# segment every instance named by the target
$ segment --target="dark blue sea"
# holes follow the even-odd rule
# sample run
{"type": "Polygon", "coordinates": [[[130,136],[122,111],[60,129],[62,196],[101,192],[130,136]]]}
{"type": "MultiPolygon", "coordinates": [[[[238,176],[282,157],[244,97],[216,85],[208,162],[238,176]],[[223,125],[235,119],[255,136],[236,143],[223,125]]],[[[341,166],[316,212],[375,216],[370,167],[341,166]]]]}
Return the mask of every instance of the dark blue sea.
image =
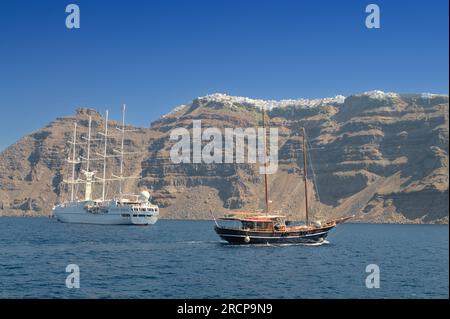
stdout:
{"type": "Polygon", "coordinates": [[[222,243],[213,230],[213,222],[203,221],[174,221],[162,220],[150,227],[81,225],[59,223],[55,219],[37,218],[4,218],[0,219],[0,297],[5,298],[449,298],[449,225],[386,225],[348,224],[340,225],[330,233],[327,244],[319,246],[232,246],[222,243]],[[80,272],[80,289],[66,288],[67,264],[78,264],[80,272]],[[379,266],[380,288],[366,288],[366,267],[369,263],[379,266]]]}

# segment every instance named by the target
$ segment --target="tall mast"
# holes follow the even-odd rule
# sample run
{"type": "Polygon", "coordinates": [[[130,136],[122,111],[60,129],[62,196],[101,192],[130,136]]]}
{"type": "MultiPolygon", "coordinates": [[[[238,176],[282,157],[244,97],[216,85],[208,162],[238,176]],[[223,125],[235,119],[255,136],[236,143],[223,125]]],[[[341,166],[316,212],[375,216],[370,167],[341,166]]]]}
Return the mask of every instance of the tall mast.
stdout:
{"type": "Polygon", "coordinates": [[[269,209],[268,190],[268,186],[267,167],[267,163],[266,158],[267,154],[266,143],[266,139],[265,118],[265,111],[263,107],[262,112],[263,130],[264,134],[263,138],[264,148],[264,177],[265,197],[265,211],[267,216],[269,213],[269,209]]]}
{"type": "Polygon", "coordinates": [[[303,145],[303,154],[304,178],[305,199],[305,214],[306,216],[305,221],[306,225],[309,225],[309,221],[308,202],[308,194],[307,175],[307,154],[306,137],[306,133],[304,127],[302,127],[303,145]]]}
{"type": "MultiPolygon", "coordinates": [[[[122,123],[121,127],[116,127],[116,129],[120,131],[121,135],[121,145],[120,149],[115,149],[113,150],[114,152],[119,154],[120,160],[120,172],[117,176],[113,174],[112,175],[113,179],[111,180],[118,180],[119,182],[119,192],[120,196],[119,200],[121,199],[124,192],[124,181],[125,179],[134,178],[139,178],[137,177],[129,176],[125,177],[123,176],[124,170],[124,156],[126,155],[133,154],[133,152],[125,152],[124,147],[125,147],[124,143],[125,139],[125,132],[134,131],[132,130],[127,130],[126,127],[125,120],[126,106],[127,105],[123,104],[122,113],[122,123]]],[[[115,154],[114,157],[116,157],[115,154]]]]}
{"type": "Polygon", "coordinates": [[[120,163],[120,171],[119,190],[119,194],[122,195],[123,191],[123,172],[124,152],[124,144],[125,124],[125,112],[126,106],[127,105],[123,104],[122,117],[121,140],[121,149],[120,156],[121,154],[120,163]]]}
{"type": "Polygon", "coordinates": [[[90,171],[90,154],[91,134],[92,118],[90,115],[89,118],[88,130],[87,145],[87,155],[86,162],[87,162],[85,171],[83,171],[84,174],[86,179],[85,184],[85,200],[88,201],[92,199],[92,180],[95,173],[90,171]]]}
{"type": "Polygon", "coordinates": [[[104,143],[104,148],[103,161],[104,159],[103,168],[103,177],[102,184],[103,182],[102,189],[102,201],[105,201],[106,181],[106,172],[107,152],[107,144],[108,124],[108,110],[106,110],[105,119],[105,124],[104,143]]]}
{"type": "Polygon", "coordinates": [[[87,149],[87,160],[86,171],[90,172],[89,171],[90,167],[90,151],[91,133],[91,128],[92,118],[93,117],[89,116],[88,132],[87,149]]]}
{"type": "Polygon", "coordinates": [[[77,128],[77,124],[75,121],[74,126],[73,143],[73,147],[72,166],[72,170],[71,189],[71,202],[75,201],[74,200],[74,195],[75,181],[75,177],[76,151],[76,136],[77,128]]]}

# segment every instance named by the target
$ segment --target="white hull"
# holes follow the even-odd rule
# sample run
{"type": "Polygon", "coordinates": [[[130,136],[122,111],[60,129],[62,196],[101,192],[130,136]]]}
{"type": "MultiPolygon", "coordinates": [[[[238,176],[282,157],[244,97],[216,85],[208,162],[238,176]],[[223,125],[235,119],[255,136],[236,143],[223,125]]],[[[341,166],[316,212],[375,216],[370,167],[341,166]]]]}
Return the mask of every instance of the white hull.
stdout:
{"type": "Polygon", "coordinates": [[[76,145],[78,145],[77,140],[77,122],[74,123],[74,131],[72,145],[72,159],[67,161],[72,164],[72,176],[71,180],[65,182],[71,185],[71,198],[70,202],[66,202],[58,205],[53,208],[54,215],[59,221],[67,223],[102,224],[103,225],[146,225],[155,224],[158,218],[159,210],[158,205],[153,205],[150,201],[150,193],[144,190],[139,195],[122,193],[123,182],[126,177],[123,176],[124,144],[125,124],[125,106],[124,104],[122,116],[122,126],[118,129],[122,132],[121,147],[120,151],[114,150],[120,157],[120,172],[119,176],[112,175],[112,178],[106,179],[106,170],[107,158],[110,157],[107,153],[108,131],[108,111],[106,111],[105,121],[104,144],[104,153],[100,156],[103,160],[103,178],[95,178],[96,171],[89,170],[90,164],[91,134],[91,117],[89,117],[87,144],[87,158],[77,157],[76,145]],[[106,181],[120,181],[120,196],[112,200],[106,200],[106,181]],[[92,190],[93,183],[99,179],[102,183],[101,199],[92,200],[93,188],[92,190]],[[84,201],[77,201],[75,185],[85,183],[85,188],[84,201]],[[86,170],[80,170],[85,176],[85,180],[79,179],[76,175],[76,164],[86,162],[86,170]]]}
{"type": "Polygon", "coordinates": [[[100,212],[96,213],[88,212],[85,208],[86,202],[77,202],[56,206],[54,209],[54,214],[58,221],[66,223],[98,224],[101,225],[148,225],[155,224],[158,219],[158,211],[149,212],[151,211],[132,211],[131,207],[127,206],[117,206],[114,204],[107,206],[106,212],[100,212]]]}

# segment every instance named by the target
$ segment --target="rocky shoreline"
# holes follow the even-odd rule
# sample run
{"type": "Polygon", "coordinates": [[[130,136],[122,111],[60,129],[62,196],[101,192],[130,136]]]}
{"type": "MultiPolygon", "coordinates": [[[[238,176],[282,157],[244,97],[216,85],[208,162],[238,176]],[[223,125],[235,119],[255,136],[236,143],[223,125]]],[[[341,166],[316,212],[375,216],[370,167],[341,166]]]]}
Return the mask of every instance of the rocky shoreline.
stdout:
{"type": "MultiPolygon", "coordinates": [[[[130,165],[125,168],[124,175],[142,177],[137,181],[126,181],[125,192],[136,192],[143,189],[151,190],[152,200],[162,208],[160,217],[174,219],[210,219],[210,208],[218,217],[229,209],[242,210],[256,210],[262,207],[262,178],[253,164],[175,164],[170,161],[170,150],[174,143],[170,138],[170,132],[176,128],[192,129],[193,120],[202,120],[202,127],[215,127],[219,129],[255,127],[259,125],[261,107],[266,108],[271,126],[279,128],[278,172],[269,178],[269,193],[276,210],[281,210],[290,218],[301,218],[304,205],[304,197],[301,185],[302,155],[299,134],[300,127],[306,127],[312,146],[311,159],[314,165],[318,194],[312,184],[309,199],[313,215],[322,220],[342,217],[350,213],[356,215],[354,222],[413,224],[448,223],[448,159],[449,103],[448,96],[427,94],[402,94],[374,91],[350,96],[311,100],[264,101],[218,94],[198,98],[153,122],[150,128],[135,128],[126,141],[126,150],[138,152],[129,161],[130,165]]],[[[92,115],[93,131],[101,130],[105,120],[96,110],[81,108],[74,115],[57,119],[41,129],[26,136],[0,153],[0,216],[47,216],[54,204],[68,199],[68,190],[62,179],[68,174],[67,157],[67,142],[70,138],[74,120],[78,122],[80,135],[86,134],[88,117],[92,115]]],[[[112,173],[118,169],[118,161],[111,161],[109,165],[112,173]]],[[[111,139],[111,149],[117,147],[118,139],[111,139]]],[[[80,148],[78,156],[83,156],[85,150],[80,148]]],[[[76,168],[78,174],[82,168],[79,164],[76,168]]],[[[110,120],[111,127],[119,124],[110,120]]],[[[110,195],[115,189],[110,185],[110,195]]]]}

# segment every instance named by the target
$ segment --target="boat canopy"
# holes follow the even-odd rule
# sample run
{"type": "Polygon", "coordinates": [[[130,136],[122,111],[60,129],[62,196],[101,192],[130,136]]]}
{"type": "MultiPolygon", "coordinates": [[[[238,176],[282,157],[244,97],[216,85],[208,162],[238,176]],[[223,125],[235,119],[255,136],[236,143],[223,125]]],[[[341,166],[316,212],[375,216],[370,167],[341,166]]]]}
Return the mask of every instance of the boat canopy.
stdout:
{"type": "Polygon", "coordinates": [[[239,212],[240,213],[231,214],[227,215],[222,218],[219,219],[224,220],[235,220],[240,221],[259,222],[265,222],[274,221],[279,219],[283,219],[287,216],[279,215],[266,215],[261,213],[257,213],[239,212]]]}

